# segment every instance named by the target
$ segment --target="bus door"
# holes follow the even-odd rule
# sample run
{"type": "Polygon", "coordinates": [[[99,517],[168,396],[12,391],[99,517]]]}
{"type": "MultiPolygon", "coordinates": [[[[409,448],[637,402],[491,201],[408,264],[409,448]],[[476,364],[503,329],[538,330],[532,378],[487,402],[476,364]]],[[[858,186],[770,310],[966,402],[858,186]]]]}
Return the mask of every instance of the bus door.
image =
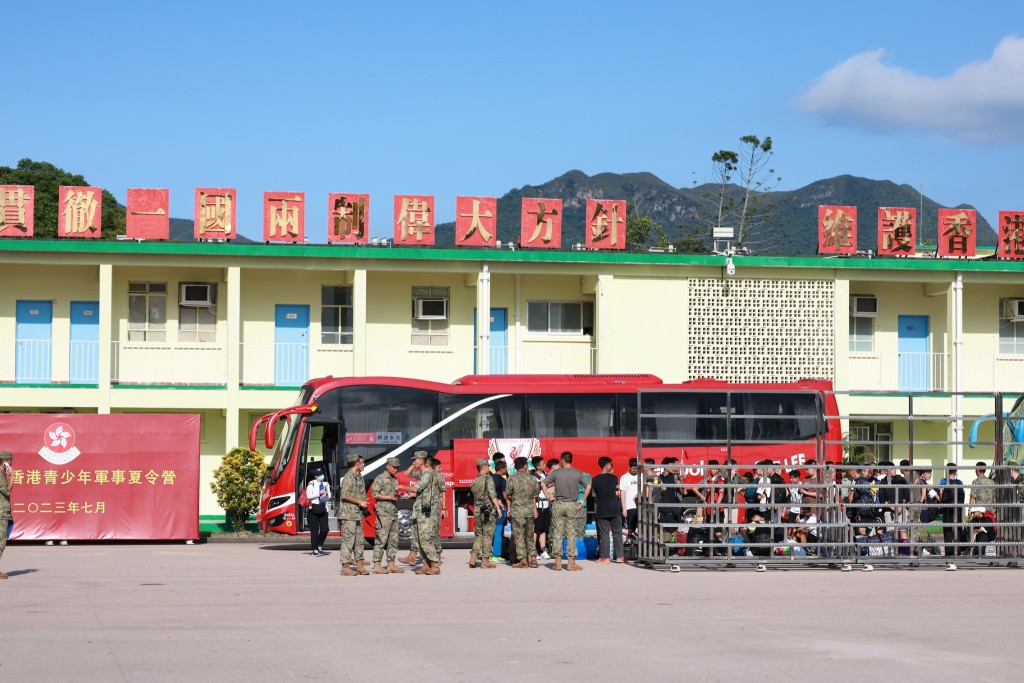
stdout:
{"type": "MultiPolygon", "coordinates": [[[[342,474],[339,445],[344,443],[344,427],[336,422],[317,423],[308,418],[304,422],[305,427],[300,455],[297,464],[296,493],[306,486],[313,477],[313,471],[321,466],[336,498],[342,474]]],[[[305,514],[297,510],[297,529],[302,531],[307,529],[305,514]]],[[[336,530],[337,521],[334,515],[330,513],[329,518],[330,530],[336,530]]]]}

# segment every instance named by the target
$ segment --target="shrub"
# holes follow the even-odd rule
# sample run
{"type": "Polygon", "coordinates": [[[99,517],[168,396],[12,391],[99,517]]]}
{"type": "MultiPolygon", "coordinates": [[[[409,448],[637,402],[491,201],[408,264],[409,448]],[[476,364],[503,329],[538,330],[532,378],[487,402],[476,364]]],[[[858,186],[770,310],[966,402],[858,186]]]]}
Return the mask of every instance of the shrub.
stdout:
{"type": "Polygon", "coordinates": [[[242,448],[235,448],[223,457],[221,464],[214,472],[211,487],[217,498],[218,503],[223,508],[234,531],[243,531],[246,523],[251,515],[258,510],[263,478],[268,468],[260,452],[242,448]]]}

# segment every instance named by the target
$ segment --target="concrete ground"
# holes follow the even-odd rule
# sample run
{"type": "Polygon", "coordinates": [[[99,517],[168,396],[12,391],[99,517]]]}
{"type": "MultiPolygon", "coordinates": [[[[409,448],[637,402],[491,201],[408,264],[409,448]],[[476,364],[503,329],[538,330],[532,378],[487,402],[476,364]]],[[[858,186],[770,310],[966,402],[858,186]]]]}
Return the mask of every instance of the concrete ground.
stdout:
{"type": "Polygon", "coordinates": [[[446,550],[442,576],[405,575],[340,577],[336,543],[327,557],[313,558],[301,543],[207,544],[16,545],[8,547],[0,567],[12,577],[0,583],[0,681],[132,681],[419,680],[430,681],[531,680],[864,681],[1019,681],[1021,632],[1024,627],[1023,570],[1014,569],[926,569],[844,573],[823,569],[658,572],[625,565],[586,565],[579,573],[510,569],[468,569],[466,550],[446,550]]]}

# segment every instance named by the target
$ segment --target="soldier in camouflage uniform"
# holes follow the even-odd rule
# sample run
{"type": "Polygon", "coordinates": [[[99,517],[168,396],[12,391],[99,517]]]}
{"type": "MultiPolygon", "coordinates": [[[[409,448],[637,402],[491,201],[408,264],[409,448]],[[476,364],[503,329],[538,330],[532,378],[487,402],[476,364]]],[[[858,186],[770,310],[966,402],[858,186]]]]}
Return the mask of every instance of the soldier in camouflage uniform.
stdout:
{"type": "Polygon", "coordinates": [[[395,561],[398,548],[398,522],[396,502],[398,495],[396,475],[400,460],[396,457],[391,457],[386,460],[385,473],[376,477],[371,488],[371,492],[376,502],[376,534],[373,555],[373,574],[404,573],[404,570],[396,566],[395,561]],[[382,560],[386,553],[388,567],[382,567],[382,560]]]}
{"type": "Polygon", "coordinates": [[[474,530],[475,536],[474,543],[470,556],[469,565],[472,569],[477,566],[478,557],[482,559],[482,568],[494,568],[495,566],[490,560],[496,521],[503,507],[498,497],[493,480],[490,475],[489,463],[487,459],[480,459],[475,462],[479,473],[470,487],[470,491],[473,497],[475,526],[474,530]]]}
{"type": "MultiPolygon", "coordinates": [[[[8,527],[13,520],[11,508],[11,501],[10,497],[12,486],[13,472],[12,468],[13,456],[9,451],[0,451],[0,558],[2,558],[6,546],[8,527]]],[[[0,571],[0,580],[7,579],[8,575],[0,571]]]]}
{"type": "Polygon", "coordinates": [[[339,498],[340,502],[339,517],[341,524],[341,543],[340,558],[342,569],[340,573],[345,576],[370,574],[364,567],[363,550],[362,519],[368,508],[365,482],[361,473],[364,467],[364,461],[357,454],[349,454],[347,458],[348,470],[341,483],[339,498]],[[354,562],[355,570],[350,567],[354,562]]]}
{"type": "Polygon", "coordinates": [[[435,575],[440,573],[437,550],[434,539],[435,515],[439,515],[439,494],[437,480],[430,466],[431,459],[426,451],[419,450],[414,453],[412,466],[407,470],[408,476],[417,481],[415,502],[413,508],[414,521],[413,538],[413,547],[419,552],[424,564],[414,573],[420,574],[435,575]]]}
{"type": "Polygon", "coordinates": [[[441,533],[440,535],[442,517],[447,516],[446,501],[446,484],[443,473],[441,471],[441,461],[436,458],[432,458],[431,462],[433,474],[438,487],[437,505],[439,506],[439,512],[434,518],[434,542],[437,549],[438,560],[438,564],[442,563],[442,554],[441,533]]]}
{"type": "Polygon", "coordinates": [[[516,474],[509,478],[506,494],[510,499],[510,517],[512,525],[512,536],[518,561],[511,566],[514,568],[538,567],[537,557],[533,534],[534,520],[537,516],[536,501],[540,489],[538,480],[529,472],[526,457],[518,457],[515,461],[516,474]]]}

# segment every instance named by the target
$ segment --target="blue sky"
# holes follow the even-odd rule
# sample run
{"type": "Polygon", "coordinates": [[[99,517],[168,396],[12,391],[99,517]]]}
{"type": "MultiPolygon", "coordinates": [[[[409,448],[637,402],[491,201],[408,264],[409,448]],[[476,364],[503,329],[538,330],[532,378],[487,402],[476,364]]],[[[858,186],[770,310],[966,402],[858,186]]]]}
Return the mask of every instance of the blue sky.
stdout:
{"type": "Polygon", "coordinates": [[[514,2],[361,3],[329,2],[14,3],[3,11],[6,97],[0,112],[0,165],[14,165],[23,157],[52,162],[110,191],[123,203],[127,187],[170,187],[172,216],[191,218],[194,186],[238,187],[240,232],[259,237],[263,190],[306,191],[309,241],[325,242],[327,192],[370,192],[372,234],[389,236],[393,194],[434,194],[439,221],[453,219],[456,195],[500,196],[513,187],[542,183],[575,167],[587,173],[650,171],[679,188],[710,179],[710,155],[750,133],[773,137],[781,190],[844,173],[910,184],[942,204],[973,203],[992,224],[999,210],[1024,208],[1024,2],[865,2],[857,3],[514,2]]]}

